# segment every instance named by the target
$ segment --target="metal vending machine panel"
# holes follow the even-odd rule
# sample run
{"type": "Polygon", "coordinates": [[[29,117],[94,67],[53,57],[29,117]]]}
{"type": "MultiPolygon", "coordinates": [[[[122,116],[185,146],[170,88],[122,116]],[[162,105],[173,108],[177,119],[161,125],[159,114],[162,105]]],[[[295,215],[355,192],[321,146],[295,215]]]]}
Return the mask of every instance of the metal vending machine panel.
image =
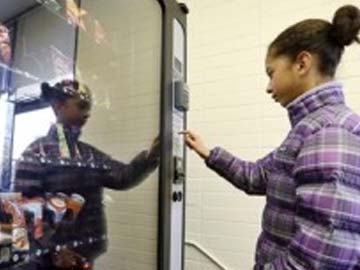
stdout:
{"type": "Polygon", "coordinates": [[[183,264],[182,259],[184,255],[183,252],[183,247],[180,243],[183,241],[184,229],[184,206],[185,202],[184,198],[185,167],[185,148],[183,135],[178,134],[186,128],[185,118],[188,107],[188,91],[185,82],[185,38],[183,29],[180,23],[175,19],[173,25],[174,29],[173,36],[174,41],[173,74],[173,142],[173,147],[174,173],[172,189],[172,203],[171,226],[173,230],[171,234],[171,270],[179,270],[183,269],[183,264]]]}

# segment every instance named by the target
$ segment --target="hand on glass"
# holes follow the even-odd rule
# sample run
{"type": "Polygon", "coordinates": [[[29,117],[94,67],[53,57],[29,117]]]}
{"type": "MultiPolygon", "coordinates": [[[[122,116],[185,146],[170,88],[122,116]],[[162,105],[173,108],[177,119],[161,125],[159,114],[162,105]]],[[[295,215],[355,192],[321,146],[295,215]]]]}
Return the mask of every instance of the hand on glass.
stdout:
{"type": "Polygon", "coordinates": [[[210,151],[203,142],[199,135],[195,134],[194,132],[189,130],[186,130],[181,132],[178,134],[183,134],[185,138],[185,142],[188,147],[196,152],[201,158],[206,159],[210,156],[210,151]]]}

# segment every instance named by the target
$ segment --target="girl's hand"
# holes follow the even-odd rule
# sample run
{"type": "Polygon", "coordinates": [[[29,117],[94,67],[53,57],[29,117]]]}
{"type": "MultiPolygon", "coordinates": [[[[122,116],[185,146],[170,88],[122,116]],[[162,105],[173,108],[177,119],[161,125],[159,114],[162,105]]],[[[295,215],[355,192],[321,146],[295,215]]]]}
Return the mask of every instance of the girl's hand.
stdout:
{"type": "Polygon", "coordinates": [[[183,134],[185,137],[185,142],[186,144],[189,148],[194,150],[201,158],[206,159],[210,156],[210,151],[205,145],[199,135],[195,134],[193,131],[187,130],[179,133],[179,134],[183,134]]]}

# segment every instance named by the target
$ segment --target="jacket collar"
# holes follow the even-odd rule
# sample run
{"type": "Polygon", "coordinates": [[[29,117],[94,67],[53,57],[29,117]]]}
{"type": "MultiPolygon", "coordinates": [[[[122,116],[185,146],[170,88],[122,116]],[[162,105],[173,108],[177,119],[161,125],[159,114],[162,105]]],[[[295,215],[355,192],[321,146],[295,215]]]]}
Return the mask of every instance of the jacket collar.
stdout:
{"type": "MultiPolygon", "coordinates": [[[[73,143],[77,142],[81,134],[81,130],[79,128],[75,127],[66,127],[65,125],[63,129],[66,137],[66,138],[72,142],[73,143]]],[[[48,133],[48,136],[52,138],[58,138],[58,133],[56,124],[52,124],[48,133]]]]}
{"type": "Polygon", "coordinates": [[[344,104],[344,98],[342,89],[342,85],[338,82],[333,81],[325,83],[306,92],[294,100],[286,106],[291,124],[292,128],[301,120],[306,116],[311,113],[325,106],[330,105],[344,104]]]}

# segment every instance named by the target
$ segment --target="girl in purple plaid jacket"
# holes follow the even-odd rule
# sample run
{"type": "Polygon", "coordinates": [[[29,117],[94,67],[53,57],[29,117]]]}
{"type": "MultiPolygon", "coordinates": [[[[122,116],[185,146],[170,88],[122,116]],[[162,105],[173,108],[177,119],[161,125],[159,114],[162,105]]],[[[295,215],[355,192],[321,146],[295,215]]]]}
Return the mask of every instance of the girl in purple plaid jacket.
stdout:
{"type": "Polygon", "coordinates": [[[349,270],[360,269],[360,117],[345,105],[341,84],[334,81],[335,73],[345,47],[355,42],[359,43],[360,11],[356,6],[346,5],[337,10],[331,23],[320,19],[307,19],[287,28],[269,45],[266,60],[266,72],[270,79],[267,90],[273,99],[287,109],[292,128],[281,145],[265,157],[255,162],[248,162],[238,158],[218,146],[209,151],[198,135],[191,131],[184,131],[186,143],[204,159],[208,167],[216,172],[238,188],[243,190],[247,193],[267,196],[262,222],[262,232],[258,239],[254,269],[299,270],[349,270]]]}

